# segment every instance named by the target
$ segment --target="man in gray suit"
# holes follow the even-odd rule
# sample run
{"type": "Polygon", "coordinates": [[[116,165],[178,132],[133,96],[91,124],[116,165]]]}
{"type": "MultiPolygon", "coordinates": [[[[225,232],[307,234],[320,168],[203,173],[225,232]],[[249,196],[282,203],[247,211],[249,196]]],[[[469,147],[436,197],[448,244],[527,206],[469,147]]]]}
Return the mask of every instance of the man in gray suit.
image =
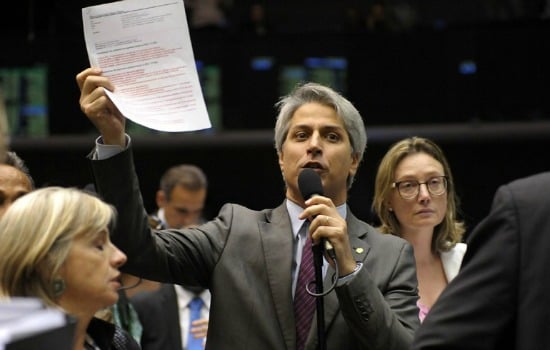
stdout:
{"type": "MultiPolygon", "coordinates": [[[[317,324],[313,315],[304,349],[316,349],[322,333],[328,350],[355,349],[408,349],[419,323],[416,302],[418,298],[415,264],[412,248],[406,241],[398,237],[379,233],[372,227],[356,218],[346,204],[347,194],[359,167],[366,145],[366,131],[360,114],[350,102],[330,88],[314,83],[303,84],[278,102],[279,113],[275,128],[275,142],[280,168],[286,187],[286,198],[278,208],[256,211],[234,204],[225,204],[215,219],[197,227],[178,230],[153,230],[149,228],[132,157],[130,137],[124,133],[125,119],[105,95],[104,89],[114,90],[114,85],[96,68],[89,68],[78,74],[76,79],[81,91],[80,104],[82,110],[102,134],[90,156],[97,188],[105,200],[115,205],[119,213],[119,223],[111,238],[128,256],[126,272],[165,282],[209,288],[212,296],[206,349],[302,349],[297,344],[296,322],[293,304],[302,246],[309,237],[316,243],[327,239],[333,246],[338,268],[336,287],[324,297],[324,326],[322,332],[317,332],[317,324]],[[324,194],[303,198],[298,185],[298,176],[307,167],[320,174],[324,194]],[[310,223],[306,236],[300,236],[300,229],[305,220],[310,223]]],[[[327,254],[329,265],[325,272],[325,287],[331,286],[336,264],[327,254]]]]}
{"type": "Polygon", "coordinates": [[[548,317],[550,310],[550,253],[550,172],[546,172],[513,181],[500,187],[495,195],[490,213],[468,236],[468,248],[459,274],[445,289],[418,331],[412,349],[459,349],[478,350],[501,349],[550,349],[550,325],[548,317]]]}

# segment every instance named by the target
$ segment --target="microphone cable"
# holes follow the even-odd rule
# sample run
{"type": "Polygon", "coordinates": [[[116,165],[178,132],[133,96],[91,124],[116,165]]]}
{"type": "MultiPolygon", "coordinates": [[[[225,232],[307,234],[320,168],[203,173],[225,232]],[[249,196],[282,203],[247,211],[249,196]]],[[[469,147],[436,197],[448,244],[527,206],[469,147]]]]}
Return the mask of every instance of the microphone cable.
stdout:
{"type": "Polygon", "coordinates": [[[140,277],[139,276],[139,280],[133,284],[128,286],[125,286],[123,285],[118,289],[119,291],[131,289],[136,287],[140,284],[142,283],[143,279],[140,277]]]}
{"type": "Polygon", "coordinates": [[[335,272],[332,277],[332,284],[328,290],[321,293],[317,293],[309,289],[309,285],[311,285],[311,284],[315,285],[317,281],[312,281],[308,283],[308,285],[306,285],[306,292],[310,295],[314,297],[323,297],[333,291],[337,284],[339,277],[339,270],[338,263],[334,249],[329,249],[328,248],[327,253],[332,260],[334,261],[335,267],[335,272]]]}

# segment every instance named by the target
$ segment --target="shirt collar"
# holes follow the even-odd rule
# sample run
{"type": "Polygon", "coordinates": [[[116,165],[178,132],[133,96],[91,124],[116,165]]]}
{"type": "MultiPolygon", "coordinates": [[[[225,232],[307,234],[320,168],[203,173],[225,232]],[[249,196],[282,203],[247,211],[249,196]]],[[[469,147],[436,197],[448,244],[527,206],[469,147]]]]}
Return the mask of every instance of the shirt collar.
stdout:
{"type": "MultiPolygon", "coordinates": [[[[188,290],[179,285],[174,285],[178,301],[180,306],[185,307],[189,304],[192,299],[196,296],[196,294],[188,290]]],[[[202,300],[205,306],[210,310],[211,296],[209,291],[205,289],[198,295],[202,300]]]]}
{"type": "Polygon", "coordinates": [[[164,227],[168,227],[165,216],[164,210],[163,208],[159,208],[157,212],[157,216],[158,218],[161,222],[164,227]]]}
{"type": "MultiPolygon", "coordinates": [[[[300,229],[304,223],[305,219],[302,220],[297,217],[302,213],[304,209],[294,202],[287,199],[286,202],[286,206],[290,217],[293,235],[295,239],[298,234],[300,229]]],[[[340,215],[345,219],[347,215],[347,207],[346,202],[336,208],[340,215]]]]}

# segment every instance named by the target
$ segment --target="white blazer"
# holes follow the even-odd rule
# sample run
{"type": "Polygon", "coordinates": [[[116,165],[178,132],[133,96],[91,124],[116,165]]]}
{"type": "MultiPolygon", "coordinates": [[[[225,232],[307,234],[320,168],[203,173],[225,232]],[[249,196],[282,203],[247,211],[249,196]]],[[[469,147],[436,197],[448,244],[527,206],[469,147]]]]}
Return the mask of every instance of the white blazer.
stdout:
{"type": "Polygon", "coordinates": [[[445,274],[448,282],[450,282],[459,272],[464,255],[467,249],[467,245],[464,243],[457,243],[452,249],[446,252],[441,252],[441,258],[445,274]]]}

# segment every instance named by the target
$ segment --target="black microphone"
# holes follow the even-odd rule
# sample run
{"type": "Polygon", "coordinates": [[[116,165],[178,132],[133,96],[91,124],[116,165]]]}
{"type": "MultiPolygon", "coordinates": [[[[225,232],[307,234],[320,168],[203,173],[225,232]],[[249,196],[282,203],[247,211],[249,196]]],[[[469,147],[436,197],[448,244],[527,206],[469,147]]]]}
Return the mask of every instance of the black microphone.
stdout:
{"type": "MultiPolygon", "coordinates": [[[[338,265],[335,252],[332,246],[328,240],[323,238],[319,244],[312,246],[314,267],[315,269],[315,293],[306,286],[307,293],[316,298],[317,310],[317,318],[318,330],[320,341],[320,345],[324,343],[323,329],[325,324],[324,319],[324,308],[322,298],[333,290],[336,285],[338,277],[333,278],[333,285],[327,291],[323,291],[323,277],[322,273],[323,259],[323,253],[326,252],[334,262],[336,271],[335,276],[338,276],[338,265]]],[[[315,195],[323,195],[324,193],[320,176],[312,168],[305,168],[300,173],[298,177],[298,186],[304,201],[315,195]]],[[[325,350],[325,345],[320,348],[325,350]]]]}
{"type": "MultiPolygon", "coordinates": [[[[324,193],[321,178],[317,172],[310,168],[304,168],[300,173],[298,177],[298,186],[304,201],[310,198],[315,195],[324,195],[324,193]]],[[[328,251],[333,251],[333,247],[329,241],[323,238],[324,248],[328,251]]],[[[334,258],[331,253],[330,255],[333,259],[334,258]]]]}

